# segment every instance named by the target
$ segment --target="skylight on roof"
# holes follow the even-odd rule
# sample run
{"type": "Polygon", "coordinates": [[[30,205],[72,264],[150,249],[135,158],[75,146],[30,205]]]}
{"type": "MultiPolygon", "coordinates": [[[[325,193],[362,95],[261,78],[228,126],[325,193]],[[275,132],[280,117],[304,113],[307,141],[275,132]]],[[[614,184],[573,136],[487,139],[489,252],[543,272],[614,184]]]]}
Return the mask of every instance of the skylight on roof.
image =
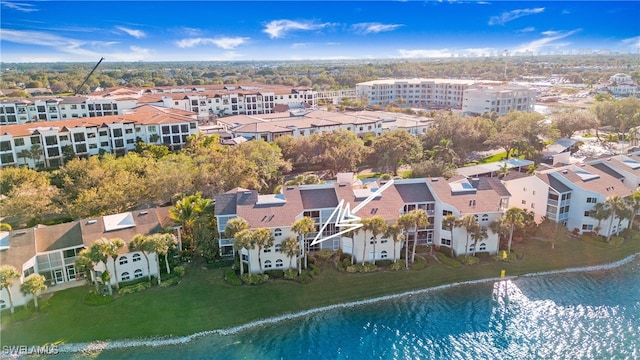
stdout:
{"type": "Polygon", "coordinates": [[[640,168],[640,162],[630,159],[624,159],[626,160],[622,160],[622,163],[627,166],[634,170],[640,168]]]}
{"type": "Polygon", "coordinates": [[[452,193],[457,194],[471,193],[475,193],[477,191],[476,190],[467,179],[465,179],[459,182],[457,182],[449,183],[452,193]]]}
{"type": "Polygon", "coordinates": [[[123,213],[105,216],[103,218],[104,223],[105,231],[111,231],[135,227],[136,225],[131,212],[126,212],[128,213],[123,213]]]}
{"type": "Polygon", "coordinates": [[[598,179],[600,176],[596,174],[589,173],[588,171],[582,170],[577,170],[576,169],[575,174],[580,177],[582,181],[588,181],[594,179],[598,179]]]}

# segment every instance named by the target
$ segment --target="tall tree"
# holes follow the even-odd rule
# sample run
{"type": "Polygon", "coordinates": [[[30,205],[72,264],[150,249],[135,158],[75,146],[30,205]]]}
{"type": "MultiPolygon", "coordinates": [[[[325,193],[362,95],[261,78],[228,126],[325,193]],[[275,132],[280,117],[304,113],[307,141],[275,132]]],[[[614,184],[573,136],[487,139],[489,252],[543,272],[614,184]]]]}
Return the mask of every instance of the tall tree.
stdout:
{"type": "Polygon", "coordinates": [[[371,224],[370,218],[364,218],[359,222],[363,225],[359,228],[362,230],[363,234],[363,251],[362,264],[364,264],[366,259],[366,254],[367,242],[369,242],[369,238],[367,237],[367,233],[370,229],[370,222],[371,224]]]}
{"type": "Polygon", "coordinates": [[[260,228],[253,231],[253,235],[255,243],[258,248],[258,254],[259,268],[261,273],[263,273],[263,269],[262,265],[261,256],[262,250],[265,248],[272,247],[274,243],[274,238],[272,235],[270,230],[266,228],[260,228]]]}
{"type": "Polygon", "coordinates": [[[521,227],[524,223],[524,218],[522,209],[516,207],[512,207],[507,210],[504,215],[506,222],[510,228],[510,231],[507,251],[510,253],[511,248],[512,244],[513,234],[516,227],[521,227]]]}
{"type": "Polygon", "coordinates": [[[94,284],[96,293],[99,293],[98,283],[95,278],[94,271],[94,267],[95,265],[91,257],[90,251],[89,247],[81,250],[78,254],[76,258],[75,265],[76,269],[80,272],[85,272],[88,276],[90,281],[94,284]]]}
{"type": "Polygon", "coordinates": [[[472,232],[471,236],[474,242],[473,257],[474,255],[475,257],[478,246],[478,242],[479,242],[488,238],[488,234],[487,229],[485,226],[476,225],[478,226],[474,226],[473,232],[472,232]]]}
{"type": "Polygon", "coordinates": [[[635,218],[637,214],[640,209],[640,189],[636,189],[636,191],[629,196],[625,198],[625,201],[628,207],[631,211],[631,216],[628,227],[630,229],[632,228],[635,221],[635,218]]]}
{"type": "Polygon", "coordinates": [[[416,248],[418,240],[418,229],[424,228],[430,225],[428,218],[428,214],[422,209],[415,209],[417,210],[412,210],[415,230],[413,246],[412,252],[411,263],[414,263],[415,259],[416,248]]]}
{"type": "MultiPolygon", "coordinates": [[[[608,243],[612,237],[611,231],[613,223],[614,218],[619,217],[621,218],[624,211],[626,207],[623,199],[616,195],[610,197],[605,200],[605,204],[611,209],[611,215],[606,239],[608,243]]],[[[619,229],[616,230],[619,231],[619,229]]]]}
{"type": "Polygon", "coordinates": [[[374,249],[373,263],[375,266],[376,260],[376,246],[377,240],[379,235],[385,233],[387,229],[387,223],[382,217],[378,216],[374,216],[369,219],[369,229],[372,233],[374,249]]]}
{"type": "Polygon", "coordinates": [[[115,285],[117,290],[119,290],[119,285],[117,267],[117,261],[118,254],[120,249],[124,247],[125,243],[122,239],[118,238],[107,239],[103,238],[104,243],[104,251],[110,256],[113,261],[114,269],[115,285]]]}
{"type": "Polygon", "coordinates": [[[401,215],[397,220],[398,224],[404,229],[405,235],[405,243],[404,245],[405,251],[406,269],[409,270],[409,260],[408,251],[409,245],[408,241],[410,232],[413,227],[415,222],[414,219],[414,214],[410,213],[406,213],[401,215]]]}
{"type": "Polygon", "coordinates": [[[386,231],[385,236],[390,237],[392,238],[394,246],[394,263],[398,262],[397,261],[397,257],[396,253],[397,243],[404,241],[404,237],[402,233],[402,228],[397,221],[396,223],[388,226],[386,231]]]}
{"type": "Polygon", "coordinates": [[[184,238],[191,240],[192,245],[196,241],[193,237],[194,231],[194,227],[197,221],[211,202],[209,199],[202,198],[202,194],[199,192],[195,194],[187,196],[178,201],[174,207],[170,209],[170,217],[182,225],[183,229],[184,238]]]}
{"type": "MultiPolygon", "coordinates": [[[[249,229],[249,225],[247,221],[240,217],[236,217],[231,219],[228,221],[224,231],[224,236],[227,238],[232,238],[237,239],[235,235],[241,231],[249,229]]],[[[243,247],[238,247],[234,245],[234,251],[243,247]]],[[[242,262],[240,257],[240,265],[242,271],[242,262]]],[[[234,255],[235,257],[235,252],[234,255]]]]}
{"type": "Polygon", "coordinates": [[[168,254],[172,248],[174,248],[177,244],[177,240],[173,234],[169,233],[157,233],[159,234],[150,235],[155,244],[156,261],[159,267],[159,261],[158,256],[162,255],[164,258],[167,274],[171,273],[169,264],[168,259],[168,254]]]}
{"type": "Polygon", "coordinates": [[[397,129],[389,131],[374,139],[372,146],[373,150],[371,154],[372,163],[378,168],[386,172],[392,172],[396,176],[398,168],[401,163],[410,163],[420,158],[422,154],[422,144],[417,138],[406,131],[397,129]]]}
{"type": "MultiPolygon", "coordinates": [[[[306,239],[306,236],[310,233],[316,230],[314,220],[309,217],[305,216],[298,220],[296,220],[292,226],[292,231],[296,233],[300,240],[300,246],[304,253],[305,267],[308,267],[308,257],[307,253],[309,250],[306,239]]],[[[301,259],[298,265],[299,273],[301,273],[301,259]]]]}
{"type": "Polygon", "coordinates": [[[252,230],[246,229],[235,234],[235,240],[234,245],[239,253],[240,261],[240,271],[242,276],[244,267],[242,259],[242,249],[246,249],[248,252],[248,262],[249,260],[248,270],[249,274],[251,273],[250,260],[250,250],[255,249],[255,238],[252,230]]]}
{"type": "Polygon", "coordinates": [[[149,259],[148,254],[154,251],[155,245],[151,242],[147,236],[142,235],[138,234],[133,239],[128,245],[129,251],[133,252],[138,251],[142,253],[145,259],[147,266],[147,273],[148,281],[151,281],[151,276],[150,263],[149,259]]]}
{"type": "Polygon", "coordinates": [[[21,292],[25,295],[31,294],[33,296],[34,304],[35,308],[38,309],[38,296],[41,292],[46,290],[48,288],[45,284],[46,278],[42,275],[34,273],[26,277],[20,287],[21,292]]]}
{"type": "Polygon", "coordinates": [[[11,288],[16,279],[17,280],[20,279],[20,274],[16,268],[10,265],[0,265],[0,287],[6,289],[9,298],[10,310],[11,314],[14,314],[14,308],[12,298],[11,288]]]}
{"type": "Polygon", "coordinates": [[[443,219],[443,224],[444,228],[450,231],[451,237],[450,254],[452,258],[453,256],[453,244],[455,244],[454,237],[454,230],[456,227],[458,223],[458,219],[455,215],[451,214],[447,214],[443,219]]]}
{"type": "Polygon", "coordinates": [[[290,264],[289,269],[293,268],[293,258],[297,256],[299,254],[300,250],[299,243],[298,245],[298,240],[294,237],[289,237],[282,242],[281,247],[281,251],[285,254],[290,258],[290,264]]]}
{"type": "Polygon", "coordinates": [[[602,221],[610,217],[611,215],[611,210],[609,206],[603,202],[598,202],[600,203],[596,203],[589,213],[590,216],[599,222],[594,230],[598,234],[602,228],[601,225],[602,221]]]}
{"type": "Polygon", "coordinates": [[[474,215],[468,214],[461,218],[458,222],[458,226],[464,228],[466,231],[466,239],[465,252],[465,256],[468,256],[469,241],[470,235],[476,231],[476,227],[480,227],[474,215]]]}

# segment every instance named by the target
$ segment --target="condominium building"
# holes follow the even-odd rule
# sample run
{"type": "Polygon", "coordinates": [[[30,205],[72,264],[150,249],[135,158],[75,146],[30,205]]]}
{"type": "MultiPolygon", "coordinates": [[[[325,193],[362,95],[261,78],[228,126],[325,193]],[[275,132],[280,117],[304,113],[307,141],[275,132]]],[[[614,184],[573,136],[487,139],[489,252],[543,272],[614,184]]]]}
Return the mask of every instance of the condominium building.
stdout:
{"type": "Polygon", "coordinates": [[[627,96],[631,96],[640,97],[640,85],[636,84],[630,76],[622,73],[618,73],[611,76],[608,82],[602,83],[596,85],[597,91],[598,93],[605,94],[610,93],[611,95],[623,97],[627,96]]]}
{"type": "Polygon", "coordinates": [[[522,112],[533,112],[536,100],[536,90],[518,85],[499,85],[495,86],[485,85],[476,85],[465,90],[462,107],[463,116],[477,116],[494,113],[500,116],[505,115],[509,112],[513,111],[522,112]]]}
{"type": "Polygon", "coordinates": [[[102,151],[107,153],[122,154],[134,149],[137,140],[152,144],[163,144],[174,150],[182,148],[186,143],[187,136],[198,134],[198,124],[193,113],[148,105],[144,105],[134,109],[129,114],[82,118],[71,120],[61,120],[53,122],[39,122],[10,125],[3,125],[0,137],[0,166],[10,166],[25,165],[33,168],[39,166],[56,167],[63,163],[65,154],[84,157],[98,154],[102,151]]]}

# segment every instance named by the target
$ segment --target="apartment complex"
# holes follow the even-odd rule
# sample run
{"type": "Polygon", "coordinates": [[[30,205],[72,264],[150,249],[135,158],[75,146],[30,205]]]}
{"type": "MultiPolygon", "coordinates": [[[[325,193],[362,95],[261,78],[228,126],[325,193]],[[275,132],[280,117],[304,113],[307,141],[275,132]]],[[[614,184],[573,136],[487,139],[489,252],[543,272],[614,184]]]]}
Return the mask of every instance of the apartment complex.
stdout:
{"type": "MultiPolygon", "coordinates": [[[[138,251],[129,252],[127,244],[137,235],[149,235],[157,233],[174,224],[169,217],[169,207],[135,211],[82,220],[50,226],[40,225],[31,228],[0,232],[0,264],[14,266],[21,275],[20,280],[15,282],[11,289],[14,306],[23,305],[31,300],[31,295],[24,296],[19,289],[20,285],[28,275],[35,273],[45,276],[48,292],[85,285],[85,274],[78,270],[75,263],[78,254],[82,249],[90,247],[97,240],[103,238],[121,238],[125,244],[114,261],[109,260],[107,265],[111,278],[110,283],[132,280],[149,275],[158,275],[159,265],[151,253],[148,257],[138,251]]],[[[95,279],[100,279],[106,265],[101,262],[95,266],[90,275],[95,279]]],[[[9,308],[7,291],[0,291],[0,309],[9,308]]]]}
{"type": "Polygon", "coordinates": [[[531,112],[535,103],[535,90],[516,85],[508,85],[497,81],[479,80],[443,79],[431,79],[415,78],[413,79],[387,79],[377,80],[356,84],[356,99],[366,99],[370,106],[378,105],[384,107],[392,103],[396,105],[430,109],[443,109],[462,110],[463,114],[478,115],[488,112],[496,111],[501,116],[512,110],[531,112]]]}
{"type": "Polygon", "coordinates": [[[616,96],[622,97],[631,96],[640,97],[640,85],[636,84],[630,76],[626,74],[622,73],[618,73],[611,76],[608,82],[603,83],[596,85],[597,92],[603,94],[610,94],[616,96]]]}
{"type": "MultiPolygon", "coordinates": [[[[375,196],[354,215],[364,218],[380,216],[389,224],[393,224],[400,215],[416,209],[423,209],[428,215],[429,225],[423,228],[411,229],[407,235],[412,243],[416,237],[418,244],[432,244],[451,248],[455,254],[471,253],[476,249],[481,252],[497,253],[499,243],[498,235],[489,230],[489,224],[502,216],[509,203],[509,193],[499,180],[494,178],[480,178],[468,179],[460,176],[447,180],[443,178],[397,180],[380,194],[374,195],[384,182],[365,183],[353,177],[352,173],[339,174],[336,182],[326,184],[286,186],[277,195],[259,195],[256,191],[238,188],[217,196],[215,214],[220,235],[219,244],[222,255],[232,255],[234,239],[225,237],[224,232],[229,220],[238,217],[247,221],[251,229],[268,228],[275,240],[273,248],[262,249],[261,256],[265,269],[276,268],[286,269],[296,265],[280,250],[284,239],[298,236],[290,229],[295,221],[306,216],[314,220],[316,230],[306,236],[306,243],[299,256],[307,250],[339,249],[354,256],[357,261],[391,260],[399,259],[402,245],[383,235],[376,239],[372,238],[372,234],[361,231],[354,237],[336,236],[311,246],[312,241],[320,231],[323,238],[337,234],[341,230],[336,225],[335,210],[343,200],[353,210],[369,197],[375,196]],[[458,227],[449,230],[443,223],[443,218],[450,214],[460,217],[470,214],[475,216],[481,226],[487,229],[487,237],[482,239],[478,243],[466,244],[466,229],[458,227]]],[[[251,272],[259,272],[258,249],[242,249],[242,258],[251,272]]]]}
{"type": "Polygon", "coordinates": [[[2,126],[0,137],[0,166],[12,166],[25,165],[32,168],[40,166],[55,167],[63,164],[65,152],[77,156],[86,157],[104,152],[118,154],[123,154],[135,148],[135,144],[139,140],[149,144],[163,144],[174,150],[182,148],[186,143],[187,136],[198,134],[198,124],[193,113],[149,105],[144,105],[131,110],[126,114],[84,118],[51,122],[37,122],[2,126]]]}
{"type": "Polygon", "coordinates": [[[85,97],[51,97],[23,99],[19,98],[7,98],[0,100],[0,125],[22,124],[30,122],[53,121],[81,118],[117,115],[123,115],[129,110],[145,104],[186,111],[194,113],[203,121],[213,116],[246,115],[268,114],[277,112],[278,107],[288,108],[316,108],[319,102],[336,104],[342,98],[355,98],[355,90],[316,91],[311,89],[259,84],[237,86],[225,85],[182,88],[152,88],[134,89],[120,88],[93,93],[85,97]]]}

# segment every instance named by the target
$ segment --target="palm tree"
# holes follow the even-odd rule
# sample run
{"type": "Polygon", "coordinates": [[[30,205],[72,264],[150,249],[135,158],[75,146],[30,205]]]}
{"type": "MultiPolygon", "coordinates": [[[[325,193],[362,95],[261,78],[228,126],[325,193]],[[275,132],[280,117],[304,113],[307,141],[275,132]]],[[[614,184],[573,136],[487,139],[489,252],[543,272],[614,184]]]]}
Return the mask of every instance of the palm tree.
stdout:
{"type": "Polygon", "coordinates": [[[592,209],[589,213],[590,216],[598,221],[597,227],[593,230],[597,233],[602,229],[601,224],[602,220],[605,220],[611,216],[611,210],[607,204],[600,202],[601,203],[596,203],[592,209]]]}
{"type": "Polygon", "coordinates": [[[91,257],[90,249],[86,248],[81,250],[78,254],[76,258],[75,265],[78,271],[83,271],[87,272],[92,283],[94,284],[96,293],[99,291],[97,282],[94,275],[94,269],[93,271],[95,265],[91,257]]]}
{"type": "Polygon", "coordinates": [[[119,290],[119,284],[117,272],[117,264],[116,260],[118,256],[119,249],[124,248],[124,241],[119,238],[113,238],[108,240],[103,237],[104,245],[104,250],[108,255],[108,256],[112,258],[114,266],[114,276],[116,280],[115,283],[116,289],[119,290]]]}
{"type": "Polygon", "coordinates": [[[26,277],[23,283],[21,284],[20,289],[24,296],[29,294],[33,295],[34,303],[36,309],[38,309],[38,294],[43,291],[44,291],[48,288],[45,284],[46,278],[42,275],[35,273],[26,277]]]}
{"type": "MultiPolygon", "coordinates": [[[[247,221],[240,217],[236,217],[228,221],[224,231],[224,236],[227,238],[234,238],[235,240],[235,235],[240,231],[249,229],[249,225],[247,221]]],[[[234,251],[238,248],[234,245],[234,251]]],[[[235,252],[233,255],[235,256],[235,252]]]]}
{"type": "MultiPolygon", "coordinates": [[[[155,250],[157,256],[162,255],[164,256],[165,264],[167,273],[170,274],[170,267],[168,261],[168,254],[171,248],[177,245],[177,241],[174,235],[170,233],[163,233],[161,234],[155,234],[151,236],[155,242],[156,248],[156,252],[155,250]]],[[[158,265],[159,267],[159,258],[157,260],[158,265]]]]}
{"type": "Polygon", "coordinates": [[[407,213],[399,216],[397,220],[398,225],[404,229],[405,235],[405,252],[406,268],[408,271],[409,266],[408,247],[409,232],[413,228],[414,224],[414,217],[412,213],[407,213]]]}
{"type": "Polygon", "coordinates": [[[499,241],[507,237],[510,229],[504,217],[502,217],[490,223],[489,227],[493,233],[498,234],[499,238],[499,241]]]}
{"type": "Polygon", "coordinates": [[[444,228],[450,231],[451,240],[450,250],[450,254],[452,258],[453,256],[453,252],[454,236],[453,238],[454,232],[454,228],[457,227],[458,219],[455,215],[451,214],[447,214],[443,219],[443,224],[444,228]]]}
{"type": "Polygon", "coordinates": [[[250,260],[249,255],[250,257],[250,250],[255,249],[256,241],[255,243],[254,231],[247,229],[239,232],[235,234],[235,242],[234,244],[236,247],[240,256],[240,264],[241,276],[243,273],[243,269],[244,267],[242,261],[242,256],[241,251],[244,247],[248,252],[248,271],[250,275],[251,273],[250,260]]]}
{"type": "Polygon", "coordinates": [[[487,228],[484,226],[475,225],[473,231],[471,235],[474,241],[474,245],[473,256],[477,255],[476,254],[477,248],[477,243],[488,238],[487,228]]]}
{"type": "Polygon", "coordinates": [[[624,200],[616,195],[611,197],[610,197],[605,200],[605,204],[611,209],[611,215],[606,239],[608,243],[611,238],[611,230],[614,217],[620,217],[624,211],[625,207],[624,200]]]}
{"type": "MultiPolygon", "coordinates": [[[[311,232],[315,231],[315,223],[313,219],[306,216],[294,222],[292,226],[292,231],[299,235],[300,241],[300,248],[303,249],[305,260],[305,268],[309,267],[308,266],[308,260],[307,253],[309,249],[305,239],[307,235],[311,232]]],[[[299,269],[299,273],[301,273],[301,260],[298,267],[299,269]]]]}
{"type": "Polygon", "coordinates": [[[13,305],[12,298],[11,288],[15,280],[20,279],[20,274],[14,266],[8,265],[2,265],[0,268],[0,287],[7,290],[10,306],[10,310],[11,314],[14,314],[14,309],[13,305]]]}
{"type": "Polygon", "coordinates": [[[453,148],[453,143],[451,139],[442,138],[438,144],[433,147],[432,152],[432,160],[438,160],[446,164],[453,164],[457,162],[458,156],[453,148]]]}
{"type": "Polygon", "coordinates": [[[640,209],[640,189],[637,189],[636,191],[629,196],[625,198],[627,205],[631,210],[631,218],[628,227],[630,229],[632,228],[637,214],[640,209]]]}
{"type": "Polygon", "coordinates": [[[298,253],[299,255],[300,248],[298,242],[298,240],[294,237],[290,237],[286,239],[281,243],[281,251],[285,254],[290,258],[290,264],[289,269],[293,268],[293,259],[298,253]]]}
{"type": "Polygon", "coordinates": [[[261,228],[253,231],[254,241],[258,248],[258,256],[260,273],[263,273],[261,258],[261,255],[263,248],[273,246],[274,240],[270,230],[265,228],[261,228]]]}
{"type": "Polygon", "coordinates": [[[373,237],[374,250],[373,263],[375,266],[376,256],[376,247],[377,239],[378,235],[383,234],[386,232],[388,226],[386,222],[382,217],[378,216],[374,216],[369,219],[369,229],[372,233],[373,237]]]}
{"type": "Polygon", "coordinates": [[[89,256],[94,264],[97,264],[101,262],[104,264],[105,270],[102,275],[102,279],[104,284],[106,285],[110,295],[112,295],[112,289],[110,281],[111,277],[108,268],[108,261],[111,257],[111,247],[108,240],[105,238],[101,238],[94,242],[89,249],[89,256]]]}
{"type": "Polygon", "coordinates": [[[202,194],[199,192],[194,195],[185,196],[185,197],[178,201],[174,207],[170,209],[170,217],[181,225],[184,230],[184,237],[193,241],[193,228],[205,209],[210,205],[211,200],[202,198],[202,194]]]}
{"type": "Polygon", "coordinates": [[[507,210],[504,215],[506,223],[510,226],[510,231],[507,251],[510,253],[512,242],[514,230],[516,226],[522,226],[524,222],[524,217],[522,209],[516,207],[512,207],[507,210]]]}
{"type": "Polygon", "coordinates": [[[394,263],[398,262],[397,261],[396,249],[397,245],[396,244],[403,241],[404,240],[404,236],[402,234],[402,229],[400,225],[399,225],[397,221],[396,223],[388,226],[385,235],[387,237],[391,237],[393,241],[394,245],[394,263]]]}
{"type": "Polygon", "coordinates": [[[148,237],[138,234],[133,239],[128,245],[128,247],[131,252],[138,251],[142,252],[142,253],[145,258],[147,266],[148,281],[151,281],[150,262],[147,253],[152,252],[155,246],[149,241],[148,237]]]}
{"type": "Polygon", "coordinates": [[[478,223],[474,215],[469,214],[462,217],[458,222],[459,227],[465,228],[466,232],[466,240],[465,253],[465,257],[468,256],[468,247],[470,235],[476,231],[476,227],[479,227],[478,223]]]}
{"type": "Polygon", "coordinates": [[[16,154],[18,159],[22,158],[24,160],[25,166],[27,163],[26,159],[31,157],[31,152],[27,149],[23,149],[16,154]]]}
{"type": "Polygon", "coordinates": [[[360,221],[362,225],[361,229],[362,229],[364,235],[363,248],[363,252],[362,263],[364,266],[366,255],[366,245],[368,241],[367,235],[367,231],[371,230],[370,229],[370,222],[371,222],[369,218],[365,218],[367,219],[361,219],[361,221],[360,221]]]}
{"type": "Polygon", "coordinates": [[[428,218],[428,214],[422,209],[418,209],[411,211],[413,215],[415,231],[411,262],[413,263],[415,260],[416,247],[418,240],[418,228],[424,228],[430,225],[428,218]]]}
{"type": "Polygon", "coordinates": [[[33,144],[29,150],[29,156],[33,161],[34,159],[34,166],[38,168],[40,158],[42,157],[43,153],[43,151],[41,145],[37,144],[33,144]]]}
{"type": "Polygon", "coordinates": [[[355,261],[355,255],[354,251],[355,247],[355,239],[356,235],[358,235],[360,231],[360,228],[354,228],[356,229],[352,229],[346,233],[345,232],[345,236],[351,238],[352,247],[351,250],[351,265],[354,265],[355,261]]]}

